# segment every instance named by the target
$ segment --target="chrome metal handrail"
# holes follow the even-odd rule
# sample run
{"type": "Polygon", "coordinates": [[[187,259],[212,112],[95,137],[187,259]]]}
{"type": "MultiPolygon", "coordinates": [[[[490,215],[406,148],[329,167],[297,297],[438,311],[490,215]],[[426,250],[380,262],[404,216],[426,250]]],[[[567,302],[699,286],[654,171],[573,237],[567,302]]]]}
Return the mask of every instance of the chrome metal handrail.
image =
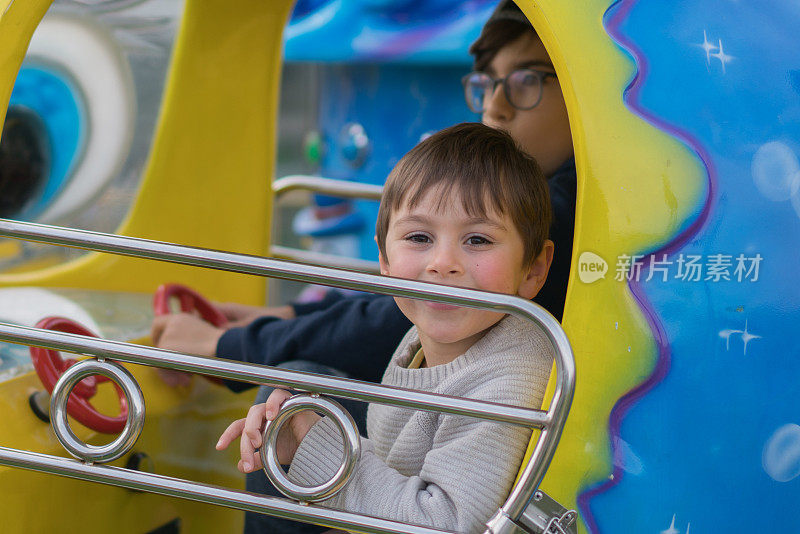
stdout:
{"type": "Polygon", "coordinates": [[[304,175],[291,175],[273,181],[272,189],[276,197],[295,190],[306,190],[327,195],[345,198],[373,200],[380,201],[383,187],[378,185],[367,184],[356,182],[304,175]]]}
{"type": "Polygon", "coordinates": [[[309,263],[317,265],[324,265],[330,267],[376,273],[380,272],[379,263],[376,261],[364,260],[357,258],[348,257],[311,251],[278,245],[271,245],[269,251],[272,257],[305,263],[309,263]]]}
{"type": "Polygon", "coordinates": [[[294,263],[272,259],[183,246],[169,243],[0,219],[0,235],[15,238],[163,261],[293,280],[510,313],[535,322],[542,328],[555,349],[556,387],[547,412],[503,405],[494,405],[495,414],[487,406],[493,403],[433,395],[442,399],[431,399],[431,394],[331,377],[179,354],[174,352],[126,344],[73,335],[14,326],[0,323],[0,340],[87,353],[122,361],[147,364],[262,384],[287,385],[339,396],[483,418],[543,428],[530,460],[503,506],[487,525],[494,533],[511,531],[538,487],[555,451],[574,394],[575,366],[569,342],[558,321],[534,303],[515,296],[392,278],[294,263]]]}
{"type": "MultiPolygon", "coordinates": [[[[383,186],[305,175],[291,175],[273,181],[273,192],[276,198],[291,191],[304,190],[344,198],[372,200],[380,200],[382,194],[383,186]]],[[[378,273],[379,267],[377,262],[356,258],[326,254],[278,245],[270,245],[270,256],[319,265],[378,273]]]]}

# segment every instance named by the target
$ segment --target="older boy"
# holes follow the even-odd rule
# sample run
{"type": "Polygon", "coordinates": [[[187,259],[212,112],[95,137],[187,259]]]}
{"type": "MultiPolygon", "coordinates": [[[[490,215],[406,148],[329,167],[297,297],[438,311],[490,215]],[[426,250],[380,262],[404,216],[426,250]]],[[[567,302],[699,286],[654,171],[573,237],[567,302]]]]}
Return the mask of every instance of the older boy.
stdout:
{"type": "MultiPolygon", "coordinates": [[[[388,177],[375,228],[382,274],[398,277],[518,295],[531,300],[543,285],[552,259],[553,245],[547,238],[552,213],[546,183],[536,162],[520,150],[508,134],[475,122],[447,128],[422,142],[403,157],[388,177]]],[[[463,417],[371,404],[367,417],[368,438],[350,483],[326,504],[333,507],[411,523],[477,533],[507,497],[530,436],[530,430],[463,417]]],[[[543,332],[528,321],[499,313],[397,297],[397,305],[415,326],[403,338],[383,376],[382,384],[537,408],[542,401],[552,361],[552,349],[543,332]]],[[[340,464],[341,436],[332,421],[303,411],[283,428],[278,452],[281,462],[291,461],[290,475],[303,485],[321,484],[334,473],[340,464]]],[[[246,418],[235,422],[222,434],[217,448],[225,448],[236,436],[242,436],[240,470],[250,472],[260,465],[255,449],[260,446],[264,418],[273,418],[289,393],[276,389],[265,404],[255,405],[246,418]]]]}

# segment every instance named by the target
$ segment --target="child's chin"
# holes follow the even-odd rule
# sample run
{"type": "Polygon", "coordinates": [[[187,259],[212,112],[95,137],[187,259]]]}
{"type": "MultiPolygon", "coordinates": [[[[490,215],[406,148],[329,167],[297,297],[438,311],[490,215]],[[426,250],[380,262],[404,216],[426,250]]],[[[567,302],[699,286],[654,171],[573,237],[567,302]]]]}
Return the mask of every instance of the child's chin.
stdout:
{"type": "Polygon", "coordinates": [[[438,343],[447,344],[459,343],[484,332],[492,325],[483,325],[465,329],[461,328],[457,325],[448,325],[446,321],[442,321],[435,324],[430,330],[426,332],[428,338],[438,343]]]}

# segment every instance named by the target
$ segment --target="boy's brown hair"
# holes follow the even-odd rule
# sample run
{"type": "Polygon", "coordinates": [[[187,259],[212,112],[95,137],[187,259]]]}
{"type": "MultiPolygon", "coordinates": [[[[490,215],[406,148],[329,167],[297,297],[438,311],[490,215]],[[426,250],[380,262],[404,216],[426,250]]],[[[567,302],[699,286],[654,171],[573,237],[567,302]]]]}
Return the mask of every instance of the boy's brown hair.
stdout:
{"type": "Polygon", "coordinates": [[[490,211],[509,216],[523,240],[524,248],[524,265],[529,266],[542,250],[543,245],[549,234],[552,213],[547,182],[537,162],[522,151],[508,133],[479,123],[464,123],[442,130],[421,142],[404,156],[391,171],[385,184],[377,218],[376,237],[381,254],[386,258],[386,238],[392,214],[402,206],[415,207],[430,190],[436,189],[438,194],[436,209],[442,209],[457,196],[470,216],[485,217],[490,211]]]}
{"type": "Polygon", "coordinates": [[[538,38],[538,35],[520,8],[511,0],[501,0],[492,15],[482,29],[480,36],[469,48],[469,52],[473,57],[473,68],[477,71],[485,71],[500,49],[513,42],[525,33],[529,33],[538,38]]]}

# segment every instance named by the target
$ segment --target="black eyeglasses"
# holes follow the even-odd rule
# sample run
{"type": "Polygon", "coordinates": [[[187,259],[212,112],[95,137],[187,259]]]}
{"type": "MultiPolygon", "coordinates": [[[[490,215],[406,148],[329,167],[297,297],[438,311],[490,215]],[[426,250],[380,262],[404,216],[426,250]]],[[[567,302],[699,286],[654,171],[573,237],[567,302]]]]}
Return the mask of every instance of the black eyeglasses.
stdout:
{"type": "Polygon", "coordinates": [[[503,84],[505,97],[511,106],[519,110],[528,110],[537,106],[541,100],[544,80],[549,77],[557,78],[557,74],[527,68],[514,71],[504,78],[493,78],[486,73],[476,71],[468,74],[461,79],[467,104],[472,111],[478,113],[483,113],[486,108],[486,104],[494,93],[498,84],[503,84]]]}

